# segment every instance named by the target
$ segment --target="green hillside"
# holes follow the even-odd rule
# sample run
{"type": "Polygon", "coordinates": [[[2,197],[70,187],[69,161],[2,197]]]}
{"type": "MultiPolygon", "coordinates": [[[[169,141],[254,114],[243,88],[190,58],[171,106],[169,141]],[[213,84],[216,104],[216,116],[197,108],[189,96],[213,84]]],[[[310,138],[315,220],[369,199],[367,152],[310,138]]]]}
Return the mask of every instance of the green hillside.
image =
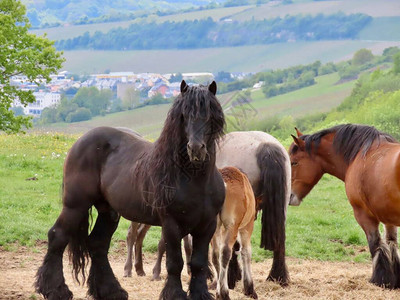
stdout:
{"type": "Polygon", "coordinates": [[[66,59],[63,68],[74,73],[101,73],[108,69],[112,71],[132,71],[136,73],[145,72],[167,73],[174,72],[216,72],[220,71],[241,72],[256,72],[270,69],[283,68],[295,65],[311,63],[317,60],[324,62],[334,61],[335,62],[351,58],[354,52],[362,48],[369,48],[375,53],[381,53],[386,48],[392,46],[400,46],[400,41],[393,42],[379,41],[344,41],[303,42],[221,48],[214,48],[183,50],[148,50],[126,51],[93,51],[89,50],[65,51],[64,55],[66,59]]]}
{"type": "MultiPolygon", "coordinates": [[[[253,90],[251,94],[251,104],[257,112],[255,117],[252,121],[256,122],[267,118],[271,116],[282,116],[290,114],[295,117],[303,116],[310,113],[321,112],[326,112],[340,104],[346,96],[350,94],[354,81],[337,84],[339,77],[337,73],[321,76],[316,78],[317,83],[315,85],[282,95],[266,99],[261,90],[253,90]]],[[[32,131],[38,131],[45,132],[49,131],[79,134],[97,126],[104,126],[127,127],[135,130],[144,135],[150,139],[155,139],[159,134],[169,109],[170,105],[164,104],[165,105],[148,106],[124,112],[109,114],[103,117],[96,117],[88,121],[72,123],[57,123],[49,125],[35,127],[32,131]]],[[[218,97],[222,104],[235,93],[221,94],[218,97]]],[[[230,113],[226,111],[226,115],[229,117],[230,113]]]]}

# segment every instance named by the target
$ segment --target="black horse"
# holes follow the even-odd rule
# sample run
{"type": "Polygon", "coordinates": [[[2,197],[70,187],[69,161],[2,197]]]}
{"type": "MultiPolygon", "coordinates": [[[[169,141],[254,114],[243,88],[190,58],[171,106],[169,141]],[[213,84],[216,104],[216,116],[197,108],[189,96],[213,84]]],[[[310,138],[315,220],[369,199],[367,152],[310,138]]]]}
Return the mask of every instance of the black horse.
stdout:
{"type": "Polygon", "coordinates": [[[208,267],[208,247],[216,226],[216,216],[222,207],[225,195],[224,183],[215,165],[215,154],[216,144],[222,135],[225,122],[222,109],[215,95],[217,87],[215,81],[208,86],[189,87],[183,80],[181,86],[181,93],[174,102],[170,110],[160,137],[154,144],[127,130],[104,127],[93,129],[80,138],[71,148],[65,162],[63,182],[63,209],[55,224],[48,232],[48,250],[43,263],[36,275],[35,288],[47,299],[71,299],[72,293],[65,284],[62,268],[62,255],[68,244],[75,278],[79,283],[79,273],[85,282],[85,267],[90,256],[91,264],[88,278],[89,294],[96,299],[127,299],[128,295],[115,278],[107,257],[111,238],[118,225],[120,216],[132,221],[161,226],[166,242],[168,278],[160,295],[160,299],[187,299],[187,293],[183,291],[180,277],[183,266],[181,247],[181,238],[190,233],[193,237],[193,251],[191,263],[192,274],[189,289],[189,299],[211,299],[206,283],[208,267]],[[89,235],[89,219],[92,206],[98,210],[98,216],[94,227],[89,235]]]}

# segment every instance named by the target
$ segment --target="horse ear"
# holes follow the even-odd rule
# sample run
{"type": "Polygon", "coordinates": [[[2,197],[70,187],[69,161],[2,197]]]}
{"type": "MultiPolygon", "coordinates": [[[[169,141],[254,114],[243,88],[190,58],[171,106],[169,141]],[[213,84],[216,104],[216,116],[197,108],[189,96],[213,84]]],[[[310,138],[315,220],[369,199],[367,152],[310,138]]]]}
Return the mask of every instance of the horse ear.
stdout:
{"type": "Polygon", "coordinates": [[[187,91],[188,86],[185,81],[186,80],[182,80],[180,87],[180,90],[182,94],[187,91]]]}
{"type": "Polygon", "coordinates": [[[296,126],[295,128],[297,135],[297,137],[299,137],[303,135],[298,129],[296,126]]]}
{"type": "Polygon", "coordinates": [[[209,86],[208,88],[211,93],[213,93],[213,95],[216,95],[217,89],[217,85],[215,81],[213,81],[209,86]]]}
{"type": "Polygon", "coordinates": [[[293,135],[291,135],[293,139],[295,144],[303,151],[305,148],[305,144],[304,140],[301,139],[296,137],[293,135]]]}

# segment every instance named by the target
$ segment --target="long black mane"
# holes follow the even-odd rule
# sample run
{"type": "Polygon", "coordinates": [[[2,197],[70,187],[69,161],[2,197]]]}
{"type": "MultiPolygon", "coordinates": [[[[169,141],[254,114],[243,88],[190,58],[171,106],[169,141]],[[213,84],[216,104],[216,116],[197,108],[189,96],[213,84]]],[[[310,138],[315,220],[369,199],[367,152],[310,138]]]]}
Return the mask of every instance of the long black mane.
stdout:
{"type": "Polygon", "coordinates": [[[375,141],[382,142],[380,141],[392,142],[396,142],[395,138],[388,134],[382,132],[371,126],[355,124],[344,124],[342,125],[338,125],[318,132],[311,135],[303,135],[299,137],[306,142],[305,143],[306,151],[310,154],[312,153],[312,149],[316,150],[321,142],[321,138],[330,133],[335,133],[333,141],[333,146],[335,151],[343,156],[344,160],[348,164],[352,162],[361,150],[364,156],[375,141]]]}
{"type": "Polygon", "coordinates": [[[189,159],[186,148],[188,141],[184,126],[184,120],[191,118],[202,118],[210,127],[207,142],[207,149],[214,148],[213,145],[218,142],[224,132],[225,121],[223,111],[219,102],[212,92],[210,92],[207,86],[197,86],[187,87],[184,92],[177,96],[167,116],[163,129],[159,138],[154,144],[152,151],[142,158],[136,170],[137,174],[144,180],[144,189],[146,202],[154,208],[162,208],[167,206],[173,197],[179,175],[183,172],[187,174],[194,169],[189,159]]]}

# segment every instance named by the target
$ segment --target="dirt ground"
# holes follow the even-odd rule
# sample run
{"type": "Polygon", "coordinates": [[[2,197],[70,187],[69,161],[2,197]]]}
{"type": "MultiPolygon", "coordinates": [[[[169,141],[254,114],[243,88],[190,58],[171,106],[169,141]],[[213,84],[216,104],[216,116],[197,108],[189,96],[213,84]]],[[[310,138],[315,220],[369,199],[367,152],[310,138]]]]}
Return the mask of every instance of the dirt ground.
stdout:
{"type": "MultiPolygon", "coordinates": [[[[265,280],[271,267],[272,260],[252,264],[252,271],[256,290],[260,299],[354,299],[400,299],[400,291],[385,290],[374,286],[367,282],[371,273],[371,264],[364,264],[344,262],[330,262],[312,261],[288,258],[288,265],[292,283],[288,287],[283,288],[276,284],[265,280]]],[[[0,247],[0,299],[41,299],[43,298],[34,292],[33,284],[36,271],[40,265],[45,253],[45,246],[40,246],[38,251],[33,252],[24,247],[18,247],[18,251],[12,252],[6,251],[0,247]]],[[[147,276],[138,278],[135,273],[132,278],[123,278],[123,272],[125,252],[123,248],[110,256],[111,265],[122,286],[128,291],[130,299],[151,300],[157,299],[164,283],[150,281],[150,275],[155,259],[155,255],[146,253],[144,266],[147,276]]],[[[75,299],[86,299],[86,287],[80,286],[73,281],[71,275],[71,268],[66,257],[64,257],[64,272],[68,286],[74,294],[75,299]]],[[[234,291],[230,291],[231,299],[248,299],[242,293],[242,284],[238,285],[234,291]]],[[[184,288],[187,289],[188,277],[184,268],[183,277],[184,288]]],[[[165,266],[162,273],[162,278],[166,279],[165,266]]]]}

